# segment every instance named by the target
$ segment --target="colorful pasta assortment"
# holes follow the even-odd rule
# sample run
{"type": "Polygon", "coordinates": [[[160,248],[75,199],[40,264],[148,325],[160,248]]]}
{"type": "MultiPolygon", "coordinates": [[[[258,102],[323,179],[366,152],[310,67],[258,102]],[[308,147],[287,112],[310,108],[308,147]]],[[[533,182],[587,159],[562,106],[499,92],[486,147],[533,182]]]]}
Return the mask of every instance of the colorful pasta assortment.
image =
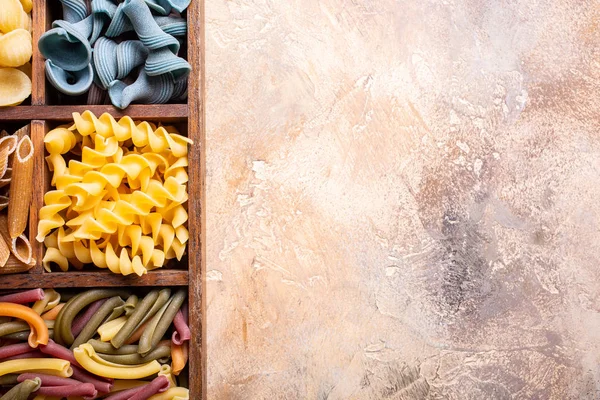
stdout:
{"type": "Polygon", "coordinates": [[[54,290],[35,289],[0,297],[0,399],[27,399],[34,395],[36,399],[89,399],[102,398],[108,400],[182,400],[189,399],[185,376],[181,372],[187,363],[188,345],[191,336],[187,321],[186,289],[179,289],[173,292],[169,289],[152,290],[140,298],[126,290],[100,289],[89,290],[77,294],[67,293],[61,294],[54,290]]]}
{"type": "Polygon", "coordinates": [[[31,95],[32,88],[30,66],[29,62],[32,56],[33,47],[31,34],[32,24],[31,16],[32,4],[31,0],[0,0],[0,107],[18,105],[31,95]]]}
{"type": "Polygon", "coordinates": [[[10,135],[5,131],[0,132],[0,274],[7,274],[26,271],[32,268],[36,262],[33,256],[31,244],[27,235],[27,227],[29,219],[29,212],[32,198],[33,160],[34,148],[29,135],[30,131],[29,125],[10,135]]]}
{"type": "Polygon", "coordinates": [[[40,209],[37,240],[45,244],[46,250],[42,263],[48,272],[55,265],[64,272],[71,266],[78,268],[91,264],[123,275],[136,274],[140,276],[150,270],[162,267],[170,260],[182,260],[188,239],[186,202],[188,198],[187,188],[188,145],[192,142],[171,126],[157,126],[148,122],[137,122],[126,116],[117,121],[107,113],[98,118],[90,112],[74,113],[74,125],[60,127],[48,132],[44,140],[48,155],[46,159],[52,175],[51,185],[55,188],[44,195],[44,206],[40,209]]]}
{"type": "Polygon", "coordinates": [[[60,92],[68,96],[77,96],[88,92],[87,104],[97,104],[109,101],[118,108],[126,108],[132,103],[153,104],[182,101],[187,98],[187,78],[192,67],[180,56],[187,29],[187,22],[181,15],[189,5],[190,0],[126,0],[122,2],[115,0],[61,0],[63,20],[54,20],[51,28],[39,39],[38,47],[46,60],[46,75],[50,83],[60,92]]]}

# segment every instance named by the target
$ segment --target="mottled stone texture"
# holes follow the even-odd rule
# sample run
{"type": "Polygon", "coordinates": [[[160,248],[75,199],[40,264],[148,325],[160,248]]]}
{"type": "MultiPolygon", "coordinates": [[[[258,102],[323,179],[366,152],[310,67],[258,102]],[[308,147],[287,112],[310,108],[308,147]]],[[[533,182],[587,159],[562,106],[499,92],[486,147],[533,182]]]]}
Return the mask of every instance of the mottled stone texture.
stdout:
{"type": "Polygon", "coordinates": [[[208,395],[210,399],[600,399],[600,175],[600,2],[567,0],[376,0],[206,0],[208,261],[207,286],[208,395]]]}

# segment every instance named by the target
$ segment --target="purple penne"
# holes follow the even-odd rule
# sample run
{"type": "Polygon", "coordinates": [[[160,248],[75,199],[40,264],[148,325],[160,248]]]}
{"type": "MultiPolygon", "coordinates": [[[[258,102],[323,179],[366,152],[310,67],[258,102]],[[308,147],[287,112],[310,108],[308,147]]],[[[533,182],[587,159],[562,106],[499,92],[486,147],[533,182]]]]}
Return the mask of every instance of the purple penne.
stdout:
{"type": "Polygon", "coordinates": [[[64,397],[72,397],[77,396],[88,397],[92,398],[97,396],[98,392],[93,384],[89,383],[81,383],[76,385],[56,386],[43,386],[39,388],[36,394],[47,396],[51,396],[63,398],[64,397]]]}
{"type": "Polygon", "coordinates": [[[6,357],[3,361],[7,361],[20,359],[35,358],[44,358],[44,354],[38,350],[37,350],[29,352],[15,355],[14,355],[10,357],[6,357]]]}
{"type": "Polygon", "coordinates": [[[112,388],[113,384],[113,380],[105,378],[98,377],[89,373],[83,369],[72,365],[73,373],[72,378],[82,382],[88,383],[92,383],[97,390],[102,393],[109,393],[112,388]]]}
{"type": "Polygon", "coordinates": [[[107,397],[103,400],[143,400],[147,399],[153,395],[157,393],[163,392],[167,390],[170,385],[169,381],[166,377],[161,375],[157,377],[153,380],[147,384],[137,387],[129,389],[122,391],[107,397]]]}
{"type": "Polygon", "coordinates": [[[176,314],[173,320],[173,324],[175,329],[172,335],[172,342],[177,345],[182,345],[186,341],[191,340],[191,332],[187,323],[187,319],[181,309],[176,313],[176,314]]]}
{"type": "Polygon", "coordinates": [[[72,365],[80,367],[80,364],[76,360],[74,356],[72,351],[58,344],[51,339],[49,339],[47,345],[40,345],[39,348],[42,353],[58,358],[69,361],[72,365]]]}
{"type": "Polygon", "coordinates": [[[28,343],[19,343],[17,344],[13,344],[1,347],[0,348],[0,360],[4,360],[7,358],[22,354],[27,353],[34,351],[34,349],[29,346],[28,343]]]}
{"type": "Polygon", "coordinates": [[[147,386],[145,385],[141,386],[140,386],[125,390],[116,393],[110,396],[104,398],[103,400],[128,400],[135,394],[144,386],[147,386]]]}
{"type": "Polygon", "coordinates": [[[32,303],[39,300],[42,300],[44,296],[44,291],[41,289],[34,289],[26,291],[0,296],[0,302],[9,302],[19,304],[23,304],[32,303]]]}
{"type": "Polygon", "coordinates": [[[57,376],[33,372],[35,373],[23,373],[18,376],[17,381],[21,382],[27,379],[31,379],[32,380],[37,377],[41,380],[43,386],[62,386],[77,385],[83,383],[77,380],[70,378],[59,377],[57,376]]]}
{"type": "Polygon", "coordinates": [[[71,330],[74,337],[77,337],[82,330],[89,321],[98,310],[108,299],[100,299],[90,304],[84,313],[77,317],[75,319],[72,325],[71,330]]]}
{"type": "Polygon", "coordinates": [[[140,387],[140,390],[133,395],[127,400],[145,400],[157,393],[166,391],[169,388],[170,384],[169,380],[164,375],[159,375],[148,384],[140,387]]]}

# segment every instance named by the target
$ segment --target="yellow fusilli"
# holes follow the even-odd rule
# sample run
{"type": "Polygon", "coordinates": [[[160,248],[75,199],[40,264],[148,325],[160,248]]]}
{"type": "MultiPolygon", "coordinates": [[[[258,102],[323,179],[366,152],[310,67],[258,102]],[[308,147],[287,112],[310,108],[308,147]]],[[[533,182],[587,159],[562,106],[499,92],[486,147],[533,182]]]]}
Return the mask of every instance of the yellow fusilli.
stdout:
{"type": "Polygon", "coordinates": [[[46,158],[49,168],[53,172],[51,184],[57,188],[44,195],[44,206],[40,211],[37,241],[44,241],[47,250],[42,263],[48,271],[53,263],[66,271],[69,265],[79,268],[86,264],[93,264],[101,268],[107,268],[116,273],[142,275],[149,270],[162,267],[169,259],[182,260],[189,236],[186,224],[188,216],[185,206],[188,196],[186,189],[189,139],[181,135],[172,127],[156,126],[147,122],[137,123],[128,117],[116,120],[107,113],[98,118],[87,110],[82,114],[74,113],[74,126],[60,127],[49,132],[44,140],[48,154],[46,158]]]}

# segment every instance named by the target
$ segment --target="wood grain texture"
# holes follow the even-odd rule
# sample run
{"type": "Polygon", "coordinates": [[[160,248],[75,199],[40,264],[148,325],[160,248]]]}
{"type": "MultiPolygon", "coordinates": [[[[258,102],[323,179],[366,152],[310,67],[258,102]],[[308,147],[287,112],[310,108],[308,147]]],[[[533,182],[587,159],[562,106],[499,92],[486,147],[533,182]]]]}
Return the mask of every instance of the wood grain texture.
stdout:
{"type": "Polygon", "coordinates": [[[205,331],[206,325],[204,308],[205,304],[204,278],[205,274],[205,187],[204,183],[205,147],[204,94],[204,23],[204,0],[194,0],[188,9],[188,59],[193,68],[189,78],[188,99],[189,112],[188,129],[188,135],[194,142],[189,155],[189,195],[188,207],[191,211],[189,223],[190,238],[188,243],[189,269],[191,277],[189,289],[189,314],[190,326],[193,332],[190,346],[189,380],[190,388],[190,399],[206,399],[206,352],[205,331]]]}
{"type": "Polygon", "coordinates": [[[44,272],[41,263],[43,255],[43,244],[38,242],[35,238],[37,234],[37,227],[39,219],[39,211],[43,205],[43,197],[46,190],[46,180],[49,174],[45,165],[44,152],[44,138],[47,128],[45,121],[34,120],[31,124],[31,138],[34,148],[34,160],[33,189],[30,213],[29,226],[29,238],[32,246],[33,256],[36,261],[36,265],[29,272],[32,274],[40,274],[44,272]]]}
{"type": "Polygon", "coordinates": [[[45,72],[45,61],[38,48],[37,44],[41,35],[45,32],[48,21],[47,20],[48,11],[46,5],[46,0],[38,0],[34,3],[34,7],[32,10],[32,31],[33,40],[32,73],[32,90],[31,103],[33,106],[37,106],[46,104],[46,93],[45,89],[46,85],[45,72]]]}
{"type": "Polygon", "coordinates": [[[168,122],[184,121],[188,116],[188,106],[185,104],[162,104],[160,105],[132,105],[124,110],[120,110],[111,105],[43,106],[22,106],[0,109],[0,121],[31,120],[35,119],[40,120],[59,121],[72,119],[72,113],[77,111],[81,113],[86,110],[92,111],[95,115],[100,115],[106,112],[117,118],[124,116],[129,116],[135,119],[148,120],[158,120],[168,122]]]}
{"type": "Polygon", "coordinates": [[[134,275],[124,276],[115,274],[109,271],[79,272],[75,271],[71,272],[57,272],[37,274],[19,274],[3,276],[0,277],[0,289],[23,288],[33,288],[40,287],[44,288],[65,287],[119,287],[142,286],[188,286],[188,271],[174,270],[162,270],[160,271],[151,271],[141,277],[134,275]]]}
{"type": "MultiPolygon", "coordinates": [[[[31,121],[31,137],[35,150],[34,188],[29,227],[30,237],[34,238],[37,232],[38,214],[43,204],[43,195],[50,187],[51,176],[46,165],[43,139],[48,130],[63,122],[72,120],[72,113],[89,110],[98,116],[106,112],[118,119],[126,115],[138,120],[177,122],[185,128],[187,123],[188,136],[195,141],[190,151],[188,172],[190,177],[189,184],[190,199],[188,204],[190,240],[188,246],[189,270],[162,269],[150,272],[142,277],[116,275],[104,270],[94,271],[45,272],[42,267],[43,245],[32,242],[36,265],[26,273],[0,276],[0,289],[20,289],[40,287],[49,288],[71,287],[78,288],[101,287],[189,286],[190,324],[192,335],[189,359],[189,377],[190,399],[206,399],[206,373],[205,366],[206,356],[204,312],[205,296],[203,276],[205,271],[204,176],[205,152],[204,125],[204,2],[193,0],[187,12],[188,24],[188,59],[193,69],[189,79],[188,104],[144,105],[132,105],[123,111],[109,105],[67,105],[61,106],[51,105],[54,89],[46,82],[43,58],[37,48],[37,40],[51,26],[52,18],[57,17],[58,3],[47,0],[34,0],[33,23],[34,51],[32,62],[32,105],[0,109],[0,122],[31,121]]],[[[16,264],[10,268],[16,272],[24,270],[16,264]]]]}

